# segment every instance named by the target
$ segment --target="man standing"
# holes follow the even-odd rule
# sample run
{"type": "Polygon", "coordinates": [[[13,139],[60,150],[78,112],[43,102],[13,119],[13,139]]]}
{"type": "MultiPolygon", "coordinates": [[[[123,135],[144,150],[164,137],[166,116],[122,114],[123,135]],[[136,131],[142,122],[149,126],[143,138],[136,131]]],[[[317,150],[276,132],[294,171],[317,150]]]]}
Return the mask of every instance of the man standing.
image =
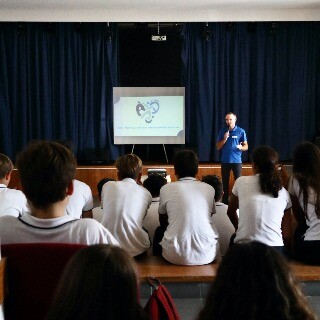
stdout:
{"type": "Polygon", "coordinates": [[[223,186],[224,195],[223,196],[223,203],[228,204],[230,171],[232,170],[234,176],[234,180],[241,176],[242,164],[242,158],[241,160],[242,151],[248,151],[248,146],[246,134],[244,130],[236,125],[237,116],[232,112],[228,112],[225,117],[226,127],[221,129],[218,136],[216,145],[218,150],[221,150],[221,171],[223,186]]]}

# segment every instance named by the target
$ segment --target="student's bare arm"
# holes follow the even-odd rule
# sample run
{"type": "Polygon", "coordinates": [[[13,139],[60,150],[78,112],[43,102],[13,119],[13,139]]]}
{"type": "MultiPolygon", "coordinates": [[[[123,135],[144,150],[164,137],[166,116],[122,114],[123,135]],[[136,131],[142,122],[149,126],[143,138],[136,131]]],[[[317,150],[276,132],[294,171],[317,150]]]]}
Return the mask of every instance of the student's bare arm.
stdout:
{"type": "Polygon", "coordinates": [[[93,218],[93,215],[92,210],[87,210],[89,211],[83,211],[82,214],[82,218],[93,218]]]}
{"type": "Polygon", "coordinates": [[[283,240],[284,244],[287,249],[288,252],[291,252],[292,234],[292,220],[291,208],[284,211],[284,215],[282,221],[281,227],[283,240]]]}
{"type": "Polygon", "coordinates": [[[236,231],[238,228],[238,219],[237,210],[239,206],[238,199],[234,194],[231,194],[228,206],[227,214],[229,218],[235,229],[236,231]]]}
{"type": "Polygon", "coordinates": [[[305,215],[304,211],[301,207],[299,201],[297,197],[293,195],[290,195],[292,203],[292,208],[293,214],[295,218],[298,223],[305,221],[305,215]]]}

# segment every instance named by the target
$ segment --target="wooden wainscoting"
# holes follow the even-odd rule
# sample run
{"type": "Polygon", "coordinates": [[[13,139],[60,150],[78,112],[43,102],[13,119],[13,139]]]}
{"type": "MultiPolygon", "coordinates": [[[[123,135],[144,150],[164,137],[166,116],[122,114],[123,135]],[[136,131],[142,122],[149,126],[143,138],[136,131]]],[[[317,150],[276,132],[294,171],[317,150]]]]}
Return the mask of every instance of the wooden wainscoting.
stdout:
{"type": "MultiPolygon", "coordinates": [[[[117,179],[117,171],[115,166],[77,166],[76,179],[84,182],[90,186],[92,190],[94,196],[98,196],[96,186],[99,181],[104,178],[110,178],[117,179]]],[[[220,164],[200,164],[197,178],[200,179],[205,175],[211,174],[215,174],[221,177],[221,168],[220,164]]],[[[147,175],[148,169],[153,168],[161,168],[166,169],[167,173],[171,177],[171,181],[176,181],[173,165],[161,165],[155,164],[153,165],[147,165],[143,167],[142,175],[147,175]]],[[[15,169],[12,174],[11,180],[9,186],[11,188],[21,189],[21,186],[17,170],[15,169]]],[[[252,175],[252,169],[251,165],[244,164],[242,172],[243,175],[252,175]]],[[[231,173],[230,184],[230,189],[233,185],[234,181],[232,174],[231,173]]]]}
{"type": "MultiPolygon", "coordinates": [[[[77,166],[76,178],[79,180],[84,182],[90,186],[92,190],[94,196],[97,197],[97,190],[96,186],[99,181],[104,178],[110,178],[117,179],[117,171],[115,166],[77,166]]],[[[211,174],[215,174],[221,177],[221,168],[220,164],[200,164],[198,173],[197,178],[200,179],[205,175],[211,174]]],[[[153,165],[147,165],[143,167],[143,175],[147,175],[148,169],[153,168],[162,168],[166,169],[167,173],[171,177],[171,181],[176,181],[173,165],[163,165],[155,164],[153,165]]],[[[9,186],[10,188],[14,188],[21,189],[21,186],[16,168],[12,173],[12,177],[9,186]]],[[[243,164],[242,169],[242,175],[247,176],[252,174],[252,166],[249,164],[243,164]]],[[[286,166],[281,166],[284,183],[288,182],[287,181],[287,176],[286,166]]],[[[234,183],[234,179],[231,173],[230,186],[229,190],[231,190],[234,183]]]]}

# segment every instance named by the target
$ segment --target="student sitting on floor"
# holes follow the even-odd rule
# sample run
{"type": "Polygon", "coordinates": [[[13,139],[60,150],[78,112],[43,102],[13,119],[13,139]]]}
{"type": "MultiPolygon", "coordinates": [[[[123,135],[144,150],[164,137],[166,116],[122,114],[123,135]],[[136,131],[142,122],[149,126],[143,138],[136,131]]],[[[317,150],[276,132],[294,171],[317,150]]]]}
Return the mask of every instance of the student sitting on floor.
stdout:
{"type": "MultiPolygon", "coordinates": [[[[67,203],[66,210],[67,214],[73,217],[78,218],[82,217],[83,218],[93,218],[93,212],[92,214],[93,204],[93,200],[92,191],[90,187],[85,183],[76,179],[75,178],[73,182],[74,186],[73,194],[69,198],[68,205],[67,203]]],[[[68,149],[74,154],[74,149],[73,145],[71,141],[63,140],[59,140],[55,142],[57,142],[64,146],[68,149]]]]}
{"type": "Polygon", "coordinates": [[[145,218],[143,223],[143,227],[147,230],[151,241],[153,241],[154,235],[156,228],[160,226],[159,219],[159,214],[158,214],[160,190],[162,186],[164,186],[167,182],[166,178],[162,176],[157,174],[153,174],[143,181],[143,186],[151,193],[152,197],[152,202],[148,210],[145,218]]]}
{"type": "Polygon", "coordinates": [[[93,214],[93,218],[99,222],[101,223],[102,218],[103,214],[103,211],[101,205],[101,197],[102,189],[104,184],[110,181],[115,181],[114,179],[110,178],[104,178],[100,180],[97,185],[98,197],[98,198],[100,202],[100,206],[93,208],[92,212],[93,214]]]}
{"type": "Polygon", "coordinates": [[[227,213],[236,230],[236,235],[234,241],[239,243],[248,241],[255,240],[276,248],[283,253],[285,253],[285,244],[288,255],[291,250],[291,200],[288,191],[282,186],[282,182],[278,168],[278,154],[274,149],[268,146],[259,146],[253,150],[253,159],[252,166],[255,176],[243,176],[238,178],[235,182],[229,201],[228,209],[227,213]],[[239,216],[236,212],[239,207],[239,216]]]}
{"type": "Polygon", "coordinates": [[[185,265],[201,265],[211,263],[216,257],[219,251],[218,238],[218,233],[212,222],[211,216],[215,211],[214,189],[209,185],[195,179],[198,172],[198,157],[192,150],[182,150],[175,154],[173,159],[175,172],[178,181],[167,184],[161,188],[160,193],[159,213],[160,227],[156,230],[154,242],[154,253],[158,254],[162,252],[162,256],[168,261],[174,264],[185,265]]]}
{"type": "Polygon", "coordinates": [[[0,154],[0,216],[9,215],[17,217],[21,215],[30,210],[28,206],[26,197],[21,191],[13,189],[8,188],[8,187],[13,169],[13,165],[10,159],[4,154],[0,154]]]}
{"type": "Polygon", "coordinates": [[[41,242],[52,243],[69,243],[90,244],[104,243],[119,244],[108,230],[96,221],[92,219],[78,219],[65,214],[65,208],[68,201],[69,197],[73,192],[73,180],[75,176],[76,168],[76,161],[74,155],[66,147],[54,142],[39,141],[30,145],[18,156],[17,163],[18,171],[22,187],[31,208],[31,213],[18,218],[10,216],[6,216],[0,217],[0,244],[21,243],[37,243],[41,242]]]}
{"type": "Polygon", "coordinates": [[[292,201],[294,215],[298,223],[294,236],[293,251],[294,258],[313,264],[320,264],[320,152],[319,147],[309,142],[304,142],[295,147],[293,159],[293,171],[289,181],[288,188],[292,201]]]}
{"type": "Polygon", "coordinates": [[[215,191],[215,197],[216,213],[212,215],[212,220],[218,231],[219,235],[220,251],[223,257],[228,250],[231,236],[234,234],[235,230],[228,216],[227,215],[228,205],[222,203],[223,190],[223,186],[219,176],[215,175],[207,175],[202,178],[202,182],[207,183],[213,187],[215,191]]]}
{"type": "Polygon", "coordinates": [[[125,249],[131,256],[137,256],[145,252],[150,246],[150,240],[148,234],[142,227],[144,218],[151,203],[152,199],[151,193],[137,183],[140,182],[142,171],[142,162],[140,158],[133,154],[127,154],[118,158],[116,162],[117,173],[119,181],[111,181],[105,184],[102,189],[102,201],[103,215],[101,223],[110,231],[119,242],[121,247],[125,249]]]}

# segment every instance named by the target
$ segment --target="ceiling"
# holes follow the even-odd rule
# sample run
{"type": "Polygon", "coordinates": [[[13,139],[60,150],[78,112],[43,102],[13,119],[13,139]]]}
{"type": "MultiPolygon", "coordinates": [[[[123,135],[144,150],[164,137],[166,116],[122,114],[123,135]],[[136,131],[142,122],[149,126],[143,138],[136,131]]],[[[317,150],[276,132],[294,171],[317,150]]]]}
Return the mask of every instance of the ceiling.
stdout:
{"type": "Polygon", "coordinates": [[[0,0],[0,21],[64,21],[69,22],[73,21],[84,22],[96,21],[107,22],[160,22],[217,21],[320,21],[320,0],[199,0],[0,0]]]}

